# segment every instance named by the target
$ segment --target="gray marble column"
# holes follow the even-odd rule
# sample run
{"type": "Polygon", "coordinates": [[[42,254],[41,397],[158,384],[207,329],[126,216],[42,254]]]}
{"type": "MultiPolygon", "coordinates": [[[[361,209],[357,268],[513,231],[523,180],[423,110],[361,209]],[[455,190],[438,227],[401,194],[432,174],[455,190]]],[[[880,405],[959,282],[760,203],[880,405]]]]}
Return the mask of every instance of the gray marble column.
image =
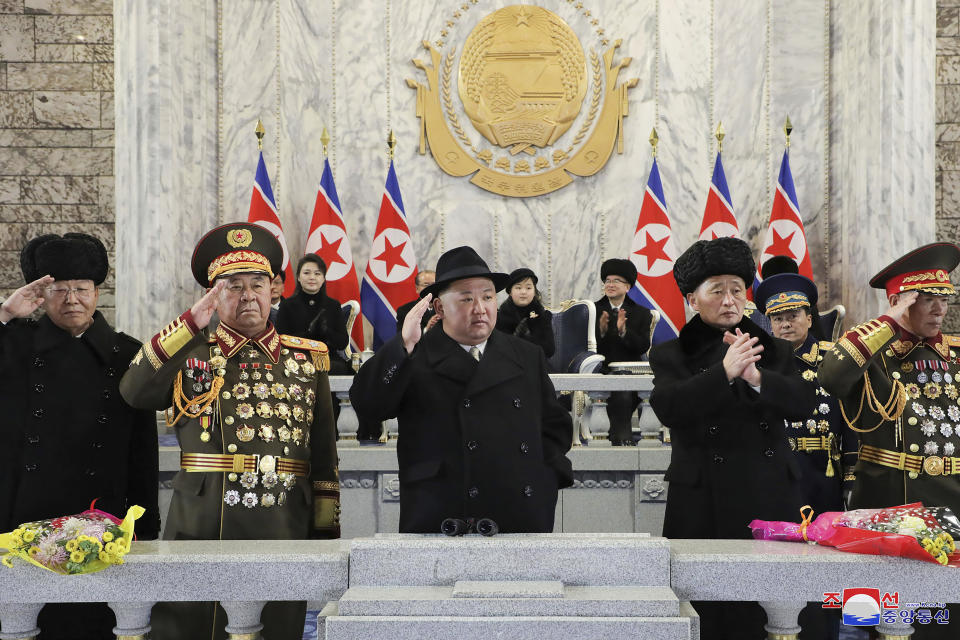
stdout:
{"type": "Polygon", "coordinates": [[[191,3],[163,1],[117,3],[114,16],[115,34],[116,130],[117,328],[145,340],[197,300],[202,289],[193,281],[189,265],[193,247],[203,232],[217,223],[217,37],[216,4],[213,0],[191,3]]]}
{"type": "Polygon", "coordinates": [[[848,2],[833,0],[830,7],[832,36],[830,104],[831,155],[831,247],[830,288],[832,302],[842,302],[847,308],[849,325],[875,316],[887,306],[883,294],[868,287],[867,280],[899,255],[935,238],[935,205],[934,144],[935,134],[935,73],[933,59],[935,48],[936,19],[935,2],[848,2]]]}
{"type": "Polygon", "coordinates": [[[7,603],[0,605],[0,623],[2,623],[2,631],[0,631],[0,640],[26,640],[36,637],[41,630],[37,627],[37,617],[45,603],[40,603],[7,603]]]}

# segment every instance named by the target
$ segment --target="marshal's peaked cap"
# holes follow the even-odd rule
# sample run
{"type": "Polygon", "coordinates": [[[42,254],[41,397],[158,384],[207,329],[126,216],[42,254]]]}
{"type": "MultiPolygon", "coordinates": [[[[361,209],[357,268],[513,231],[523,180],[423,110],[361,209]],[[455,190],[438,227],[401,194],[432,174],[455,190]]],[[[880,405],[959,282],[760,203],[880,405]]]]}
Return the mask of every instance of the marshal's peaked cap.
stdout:
{"type": "Polygon", "coordinates": [[[91,280],[98,286],[106,279],[108,268],[108,258],[106,250],[102,242],[94,236],[82,233],[66,233],[62,237],[56,234],[45,234],[30,240],[21,251],[20,258],[21,269],[26,282],[30,283],[45,275],[50,275],[56,280],[91,280]]]}
{"type": "Polygon", "coordinates": [[[282,269],[284,254],[281,244],[271,232],[255,223],[229,223],[215,228],[204,235],[196,245],[191,261],[191,268],[196,281],[204,287],[210,287],[218,277],[244,273],[262,273],[271,278],[282,269]]]}
{"type": "Polygon", "coordinates": [[[960,263],[960,247],[953,243],[938,242],[925,245],[914,250],[897,259],[874,276],[869,283],[872,288],[885,289],[888,296],[902,292],[915,291],[939,295],[952,295],[955,291],[949,275],[960,263]]]}
{"type": "Polygon", "coordinates": [[[734,275],[742,278],[746,287],[752,283],[756,267],[750,248],[742,239],[728,237],[723,237],[710,240],[699,240],[692,245],[676,260],[673,270],[674,277],[683,296],[692,292],[705,280],[716,275],[734,275]]]}

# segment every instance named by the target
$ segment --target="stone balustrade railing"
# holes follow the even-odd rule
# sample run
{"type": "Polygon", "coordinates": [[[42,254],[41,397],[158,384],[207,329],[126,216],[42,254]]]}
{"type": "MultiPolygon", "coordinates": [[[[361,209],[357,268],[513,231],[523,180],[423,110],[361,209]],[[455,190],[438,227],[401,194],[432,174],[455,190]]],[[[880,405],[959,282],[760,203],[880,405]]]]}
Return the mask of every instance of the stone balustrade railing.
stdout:
{"type": "MultiPolygon", "coordinates": [[[[537,534],[455,538],[396,534],[342,541],[135,542],[125,564],[93,575],[64,577],[24,564],[0,571],[0,640],[21,640],[36,636],[36,615],[45,602],[108,602],[117,615],[117,637],[142,638],[149,630],[150,608],[158,601],[221,600],[228,614],[228,631],[232,638],[258,638],[260,610],[268,600],[308,600],[329,602],[320,616],[320,639],[377,636],[399,640],[428,637],[458,637],[511,630],[512,636],[564,638],[637,636],[690,640],[698,637],[699,620],[688,602],[692,600],[759,601],[767,613],[769,638],[792,640],[799,631],[797,616],[806,602],[821,602],[825,593],[856,587],[877,587],[882,592],[899,592],[899,602],[960,602],[960,584],[952,569],[916,561],[846,553],[814,545],[743,540],[668,540],[643,534],[537,534]]],[[[911,632],[911,624],[878,624],[881,638],[906,638],[911,632]]]]}

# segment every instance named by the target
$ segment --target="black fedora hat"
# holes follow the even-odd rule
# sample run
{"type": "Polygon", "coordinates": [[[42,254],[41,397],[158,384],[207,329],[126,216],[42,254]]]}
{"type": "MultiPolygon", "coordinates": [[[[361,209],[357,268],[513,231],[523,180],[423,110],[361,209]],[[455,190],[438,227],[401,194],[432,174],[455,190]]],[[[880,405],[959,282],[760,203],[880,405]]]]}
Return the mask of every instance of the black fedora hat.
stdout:
{"type": "Polygon", "coordinates": [[[490,279],[498,292],[504,289],[509,279],[508,275],[504,273],[491,272],[487,264],[471,246],[461,246],[450,250],[441,255],[437,262],[435,282],[422,290],[420,294],[421,298],[431,293],[435,297],[452,282],[463,279],[480,277],[490,279]]]}

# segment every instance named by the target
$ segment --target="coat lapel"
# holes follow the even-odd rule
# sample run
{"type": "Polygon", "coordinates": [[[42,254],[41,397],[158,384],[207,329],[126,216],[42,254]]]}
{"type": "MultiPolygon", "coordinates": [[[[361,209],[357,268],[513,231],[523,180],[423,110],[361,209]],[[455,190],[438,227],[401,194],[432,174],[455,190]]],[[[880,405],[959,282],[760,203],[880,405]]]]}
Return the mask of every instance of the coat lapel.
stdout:
{"type": "Polygon", "coordinates": [[[489,337],[483,356],[477,366],[475,374],[469,382],[466,391],[471,395],[479,393],[494,386],[505,383],[523,374],[523,368],[514,350],[510,348],[508,340],[494,331],[489,337]]]}
{"type": "Polygon", "coordinates": [[[466,385],[474,374],[478,366],[477,362],[453,340],[443,332],[442,328],[436,327],[426,333],[421,342],[425,351],[428,367],[438,374],[466,385]]]}

